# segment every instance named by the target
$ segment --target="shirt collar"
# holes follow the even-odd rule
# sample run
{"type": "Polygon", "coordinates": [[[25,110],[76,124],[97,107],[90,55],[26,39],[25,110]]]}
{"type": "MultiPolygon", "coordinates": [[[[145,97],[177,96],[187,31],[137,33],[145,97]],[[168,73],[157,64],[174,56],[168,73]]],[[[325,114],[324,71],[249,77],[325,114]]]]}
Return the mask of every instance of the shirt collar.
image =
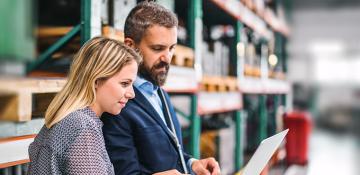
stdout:
{"type": "Polygon", "coordinates": [[[137,76],[137,77],[134,83],[134,86],[139,89],[143,90],[147,93],[150,94],[155,94],[159,87],[155,85],[154,85],[149,81],[141,77],[137,76]]]}

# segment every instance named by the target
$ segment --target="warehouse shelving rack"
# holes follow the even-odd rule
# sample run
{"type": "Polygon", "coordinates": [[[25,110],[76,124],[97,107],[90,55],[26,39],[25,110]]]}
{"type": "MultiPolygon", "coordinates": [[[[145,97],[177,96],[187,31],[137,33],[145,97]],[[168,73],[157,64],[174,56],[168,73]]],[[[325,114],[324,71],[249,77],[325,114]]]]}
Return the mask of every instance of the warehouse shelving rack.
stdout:
{"type": "Polygon", "coordinates": [[[54,53],[65,45],[76,36],[80,34],[81,38],[81,44],[83,44],[88,40],[91,38],[91,2],[93,1],[87,0],[81,0],[81,19],[80,24],[77,25],[72,28],[67,34],[62,37],[51,46],[34,61],[29,63],[27,66],[27,71],[28,73],[32,71],[37,67],[42,64],[51,57],[54,53]]]}
{"type": "MultiPolygon", "coordinates": [[[[211,20],[216,20],[216,17],[223,16],[234,21],[235,35],[236,36],[235,45],[240,42],[240,30],[245,25],[250,26],[252,30],[259,33],[265,41],[270,38],[271,30],[275,32],[276,39],[275,54],[285,63],[281,64],[286,72],[285,43],[286,38],[289,34],[289,30],[287,26],[279,22],[277,18],[272,14],[266,13],[265,17],[260,17],[250,11],[243,6],[240,1],[229,3],[231,1],[207,0],[188,0],[190,8],[188,18],[189,23],[188,27],[190,39],[189,46],[195,50],[195,63],[194,68],[198,77],[202,78],[201,65],[201,45],[202,37],[201,32],[204,15],[204,6],[216,9],[216,13],[211,20]],[[270,30],[265,26],[270,26],[270,30]],[[238,10],[235,8],[241,6],[238,10]],[[254,21],[249,19],[257,19],[254,21]],[[244,8],[246,13],[243,12],[244,8]]],[[[235,150],[235,170],[240,170],[243,166],[244,162],[243,157],[243,152],[244,146],[242,142],[243,122],[244,122],[243,111],[243,100],[242,96],[248,94],[257,94],[260,102],[260,119],[259,136],[256,142],[260,143],[260,141],[268,136],[267,129],[267,115],[266,102],[268,94],[273,94],[275,103],[285,105],[286,95],[290,90],[290,84],[284,80],[262,79],[256,79],[245,77],[239,81],[239,92],[237,93],[240,97],[239,101],[229,104],[223,106],[219,104],[219,106],[203,103],[201,101],[209,101],[205,99],[208,95],[214,101],[219,101],[230,99],[226,96],[232,93],[210,93],[199,91],[197,92],[197,112],[192,113],[192,115],[200,115],[227,112],[233,112],[235,117],[235,124],[236,136],[235,141],[236,145],[235,150]]],[[[201,130],[198,116],[192,122],[192,134],[197,135],[192,138],[199,138],[201,130]]],[[[192,148],[190,152],[199,158],[199,145],[198,140],[194,140],[194,142],[190,142],[192,148]]],[[[232,64],[238,65],[237,58],[232,60],[232,64]]],[[[192,107],[193,108],[196,103],[192,102],[192,107]]],[[[231,54],[237,55],[236,52],[231,54]]]]}
{"type": "MultiPolygon", "coordinates": [[[[193,49],[195,54],[194,67],[183,71],[191,74],[189,77],[186,73],[182,76],[187,80],[181,81],[180,85],[171,83],[171,78],[179,80],[179,75],[170,73],[168,82],[164,88],[172,96],[186,96],[190,98],[190,115],[178,110],[177,113],[187,118],[190,122],[189,132],[190,140],[188,147],[190,153],[196,158],[200,158],[200,151],[199,147],[201,128],[200,116],[206,114],[228,112],[232,112],[235,118],[235,124],[236,136],[235,141],[236,145],[235,150],[235,170],[239,170],[243,167],[244,161],[242,137],[244,119],[243,112],[244,108],[243,103],[243,95],[248,94],[260,94],[259,98],[261,105],[261,126],[259,140],[267,136],[266,127],[267,120],[266,101],[266,94],[280,94],[275,96],[276,104],[280,101],[285,102],[286,95],[289,91],[289,86],[286,81],[280,80],[270,80],[264,81],[260,79],[243,79],[244,81],[239,81],[239,91],[228,93],[211,93],[199,91],[199,82],[202,76],[201,61],[201,51],[203,16],[204,3],[218,9],[216,13],[220,13],[233,21],[235,28],[236,43],[240,42],[240,34],[239,32],[244,25],[248,25],[256,32],[260,33],[264,39],[269,38],[269,30],[266,25],[270,26],[272,31],[276,31],[276,54],[280,60],[284,60],[283,68],[286,72],[286,54],[285,52],[286,38],[289,34],[289,29],[283,25],[277,25],[275,16],[268,16],[264,19],[253,14],[247,10],[257,20],[257,24],[245,17],[248,15],[238,12],[226,3],[231,1],[209,0],[188,0],[189,10],[187,14],[189,39],[187,45],[193,49]],[[215,99],[219,101],[229,100],[229,96],[235,96],[239,99],[230,104],[222,103],[217,106],[210,107],[206,104],[207,98],[215,99]]],[[[27,71],[29,72],[41,64],[59,49],[71,40],[74,36],[81,35],[81,44],[91,38],[91,0],[81,0],[81,23],[73,27],[71,31],[42,53],[36,61],[28,64],[27,71]]],[[[0,130],[7,127],[16,128],[13,130],[25,130],[28,132],[9,133],[0,137],[13,137],[21,135],[35,134],[39,130],[43,120],[41,119],[36,119],[25,123],[7,122],[0,125],[0,130]]],[[[27,162],[29,160],[24,159],[8,164],[4,164],[0,162],[0,168],[15,166],[17,174],[21,174],[20,164],[27,162]]],[[[182,68],[171,67],[176,72],[182,68]]],[[[237,59],[233,59],[233,64],[238,65],[237,59]]],[[[0,139],[0,145],[4,143],[5,139],[0,139]]],[[[242,10],[247,7],[241,6],[242,10]]],[[[9,168],[3,172],[10,171],[9,168]]],[[[231,53],[236,55],[238,53],[231,53]]],[[[8,139],[5,140],[10,143],[8,139]]]]}
{"type": "MultiPolygon", "coordinates": [[[[0,146],[1,154],[0,163],[0,173],[9,174],[23,174],[22,164],[29,162],[27,148],[34,138],[36,133],[40,130],[44,122],[44,120],[40,118],[36,118],[29,121],[21,121],[18,119],[10,119],[14,121],[1,121],[0,126],[1,133],[0,136],[0,146]]],[[[62,37],[41,54],[38,58],[31,62],[28,62],[26,66],[26,72],[29,73],[50,58],[57,51],[68,43],[76,36],[81,35],[81,45],[91,38],[91,13],[92,1],[88,0],[81,0],[81,9],[79,9],[81,15],[81,19],[80,23],[72,28],[67,34],[62,37]]],[[[18,81],[14,84],[24,85],[26,87],[18,87],[21,88],[27,88],[26,86],[32,86],[29,88],[35,88],[39,90],[40,86],[45,89],[38,91],[40,92],[45,92],[48,87],[43,87],[41,84],[45,82],[50,84],[47,85],[55,84],[59,85],[58,81],[62,82],[66,80],[63,78],[47,79],[35,78],[28,78],[10,79],[6,78],[0,80],[1,91],[6,94],[1,94],[6,96],[10,88],[15,88],[13,87],[9,87],[9,82],[18,81]]],[[[60,90],[57,86],[56,91],[60,90]]],[[[49,91],[53,92],[53,89],[49,91]]],[[[31,104],[27,104],[31,107],[31,104]]],[[[23,108],[18,109],[22,110],[23,108]]]]}

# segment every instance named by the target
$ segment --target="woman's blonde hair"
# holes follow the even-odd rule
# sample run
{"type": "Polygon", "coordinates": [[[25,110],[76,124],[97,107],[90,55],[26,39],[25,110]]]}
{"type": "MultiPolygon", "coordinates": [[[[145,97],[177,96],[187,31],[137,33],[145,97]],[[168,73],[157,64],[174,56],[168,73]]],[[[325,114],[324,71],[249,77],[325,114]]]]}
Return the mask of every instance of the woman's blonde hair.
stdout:
{"type": "Polygon", "coordinates": [[[90,105],[95,102],[96,98],[95,84],[107,79],[111,77],[121,70],[126,65],[135,60],[138,64],[141,60],[140,56],[135,51],[118,41],[112,39],[101,37],[95,37],[84,44],[75,56],[69,73],[67,82],[63,88],[55,97],[50,104],[45,114],[45,124],[47,128],[51,128],[55,124],[64,118],[70,113],[74,111],[90,105]]]}

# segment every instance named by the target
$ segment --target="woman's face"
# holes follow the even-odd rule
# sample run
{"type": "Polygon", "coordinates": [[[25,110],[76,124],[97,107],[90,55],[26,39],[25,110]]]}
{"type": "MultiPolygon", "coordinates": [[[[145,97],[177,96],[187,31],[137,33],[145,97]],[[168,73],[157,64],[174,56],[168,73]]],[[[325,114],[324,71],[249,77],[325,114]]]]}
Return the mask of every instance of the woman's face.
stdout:
{"type": "Polygon", "coordinates": [[[117,73],[113,76],[106,80],[96,85],[96,101],[94,105],[96,109],[97,107],[99,112],[95,111],[99,117],[103,112],[107,112],[111,114],[115,115],[119,114],[121,110],[125,105],[129,99],[131,99],[135,97],[134,91],[132,86],[137,74],[138,66],[135,61],[130,61],[132,62],[126,65],[117,73]]]}

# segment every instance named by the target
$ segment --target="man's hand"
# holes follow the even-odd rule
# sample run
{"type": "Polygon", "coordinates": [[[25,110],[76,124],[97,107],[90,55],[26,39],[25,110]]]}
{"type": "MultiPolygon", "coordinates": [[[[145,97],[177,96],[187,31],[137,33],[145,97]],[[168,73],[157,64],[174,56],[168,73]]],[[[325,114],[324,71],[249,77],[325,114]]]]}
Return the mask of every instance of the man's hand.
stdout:
{"type": "Polygon", "coordinates": [[[154,175],[185,175],[179,172],[175,169],[172,170],[170,170],[157,173],[153,174],[154,175]]]}
{"type": "Polygon", "coordinates": [[[198,175],[220,175],[220,168],[218,162],[213,158],[205,158],[207,159],[202,159],[194,161],[192,164],[192,168],[193,172],[194,172],[198,175]]]}

